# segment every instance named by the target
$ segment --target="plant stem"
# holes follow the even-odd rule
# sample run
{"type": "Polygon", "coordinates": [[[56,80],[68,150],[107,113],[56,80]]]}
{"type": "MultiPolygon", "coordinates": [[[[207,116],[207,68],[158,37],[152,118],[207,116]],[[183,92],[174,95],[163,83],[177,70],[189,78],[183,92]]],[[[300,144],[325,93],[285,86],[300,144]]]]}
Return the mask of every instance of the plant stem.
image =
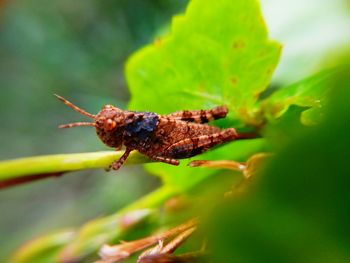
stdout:
{"type": "MultiPolygon", "coordinates": [[[[0,189],[19,184],[54,176],[59,176],[64,173],[86,169],[101,168],[106,168],[114,161],[120,158],[123,152],[109,151],[100,151],[102,152],[81,153],[69,154],[47,155],[34,157],[22,158],[12,160],[0,161],[0,189]]],[[[149,159],[136,152],[132,152],[129,157],[126,164],[136,164],[149,162],[149,159]]]]}

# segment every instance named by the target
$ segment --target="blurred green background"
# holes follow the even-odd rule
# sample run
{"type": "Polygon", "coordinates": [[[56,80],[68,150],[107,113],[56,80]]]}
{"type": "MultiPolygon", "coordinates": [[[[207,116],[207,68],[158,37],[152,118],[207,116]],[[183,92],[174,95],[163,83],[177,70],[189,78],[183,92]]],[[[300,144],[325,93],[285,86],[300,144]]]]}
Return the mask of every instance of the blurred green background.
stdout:
{"type": "Polygon", "coordinates": [[[350,182],[348,161],[350,154],[350,139],[349,135],[350,123],[350,69],[349,65],[333,79],[332,87],[331,100],[325,121],[320,125],[312,127],[295,129],[294,123],[285,120],[283,125],[285,129],[293,130],[294,137],[280,149],[267,165],[265,170],[254,178],[246,193],[236,195],[222,203],[212,214],[216,214],[209,227],[211,234],[208,239],[212,250],[213,262],[230,262],[253,263],[257,262],[312,263],[346,263],[350,261],[349,237],[350,205],[350,193],[349,188],[350,182]]]}
{"type": "MultiPolygon", "coordinates": [[[[52,1],[34,0],[19,0],[15,1],[0,1],[0,110],[1,118],[0,141],[0,158],[5,159],[44,154],[96,151],[106,149],[90,128],[58,130],[56,125],[72,121],[81,121],[83,117],[64,106],[53,97],[53,93],[60,94],[90,112],[95,114],[103,104],[113,104],[125,109],[129,96],[123,73],[124,63],[130,54],[166,31],[173,15],[183,11],[188,1],[182,0],[107,0],[103,1],[91,0],[79,1],[57,0],[52,1]]],[[[78,226],[90,219],[111,213],[157,187],[159,183],[155,178],[147,175],[140,166],[123,168],[117,175],[99,171],[86,171],[57,179],[50,179],[6,190],[0,191],[0,260],[25,241],[37,236],[62,227],[78,226]]],[[[330,65],[345,53],[350,43],[350,21],[349,2],[344,0],[311,0],[307,2],[299,0],[262,0],[262,9],[272,37],[284,45],[281,61],[272,82],[276,86],[283,86],[308,76],[330,65]]]]}
{"type": "MultiPolygon", "coordinates": [[[[97,113],[103,104],[113,104],[125,109],[129,96],[123,75],[124,62],[133,51],[153,40],[154,36],[169,22],[173,14],[180,12],[184,9],[186,1],[143,0],[107,1],[88,0],[81,1],[57,0],[48,2],[40,0],[25,0],[2,2],[0,15],[0,108],[2,124],[0,131],[0,158],[5,159],[44,154],[97,151],[107,149],[96,136],[94,129],[83,129],[59,130],[56,125],[68,122],[84,120],[84,117],[72,111],[54,98],[53,93],[60,94],[90,112],[97,113]]],[[[158,182],[154,177],[146,176],[141,166],[122,169],[119,174],[109,174],[101,170],[81,172],[55,180],[50,179],[1,191],[0,196],[0,262],[12,250],[28,240],[62,227],[78,226],[90,219],[114,212],[158,186],[158,182]]]]}

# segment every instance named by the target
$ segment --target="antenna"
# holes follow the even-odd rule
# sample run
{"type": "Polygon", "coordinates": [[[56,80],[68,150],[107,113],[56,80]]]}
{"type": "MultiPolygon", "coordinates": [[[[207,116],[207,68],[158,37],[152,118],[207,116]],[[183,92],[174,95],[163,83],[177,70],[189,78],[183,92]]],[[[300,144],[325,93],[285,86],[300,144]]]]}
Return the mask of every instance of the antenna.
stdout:
{"type": "Polygon", "coordinates": [[[60,125],[57,127],[62,128],[69,128],[81,126],[91,126],[95,127],[95,123],[87,122],[75,122],[77,123],[72,123],[60,125]]]}
{"type": "MultiPolygon", "coordinates": [[[[94,119],[95,117],[95,115],[89,113],[82,109],[78,107],[61,96],[60,96],[56,94],[53,95],[55,96],[60,100],[66,105],[68,106],[79,113],[86,116],[94,119]]],[[[91,125],[87,125],[83,124],[85,125],[74,125],[77,126],[93,126],[91,125]]],[[[72,127],[74,127],[73,125],[72,127]]]]}

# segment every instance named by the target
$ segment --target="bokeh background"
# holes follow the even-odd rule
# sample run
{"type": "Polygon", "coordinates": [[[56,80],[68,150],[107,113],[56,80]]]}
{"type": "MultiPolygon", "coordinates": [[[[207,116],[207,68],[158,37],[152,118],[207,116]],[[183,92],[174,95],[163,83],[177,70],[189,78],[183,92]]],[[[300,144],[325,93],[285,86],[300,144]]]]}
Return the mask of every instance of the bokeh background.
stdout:
{"type": "MultiPolygon", "coordinates": [[[[183,0],[89,0],[79,1],[57,0],[48,1],[38,0],[1,0],[0,5],[0,156],[1,160],[34,155],[93,151],[106,149],[91,129],[83,127],[69,130],[58,130],[56,125],[72,121],[81,121],[83,117],[64,106],[53,97],[53,93],[60,94],[90,112],[95,113],[105,104],[113,104],[123,108],[127,107],[129,96],[123,73],[124,64],[131,53],[167,31],[172,16],[183,11],[188,1],[183,0]]],[[[158,186],[157,179],[146,174],[140,166],[122,168],[118,175],[108,174],[101,170],[80,172],[57,179],[50,179],[1,191],[0,196],[0,263],[15,248],[34,237],[61,228],[78,226],[92,218],[112,213],[158,186]]],[[[261,0],[263,12],[272,37],[284,45],[281,61],[274,76],[273,86],[282,86],[297,81],[337,62],[337,58],[345,54],[350,43],[350,2],[343,0],[310,0],[306,2],[301,0],[261,0]]]]}

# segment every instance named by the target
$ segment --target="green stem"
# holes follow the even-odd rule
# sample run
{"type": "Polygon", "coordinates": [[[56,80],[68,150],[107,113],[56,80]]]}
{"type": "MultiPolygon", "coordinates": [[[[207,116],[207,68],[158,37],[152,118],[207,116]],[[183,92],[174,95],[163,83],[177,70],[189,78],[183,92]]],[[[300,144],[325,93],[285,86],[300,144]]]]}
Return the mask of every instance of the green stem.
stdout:
{"type": "MultiPolygon", "coordinates": [[[[102,152],[82,153],[69,154],[47,155],[34,157],[22,158],[11,160],[0,161],[0,188],[2,188],[17,184],[40,179],[52,176],[58,176],[64,173],[86,169],[101,168],[107,168],[114,161],[120,158],[123,152],[109,151],[100,151],[102,152]]],[[[126,164],[136,164],[149,162],[149,159],[136,152],[132,152],[129,157],[126,164]]]]}

